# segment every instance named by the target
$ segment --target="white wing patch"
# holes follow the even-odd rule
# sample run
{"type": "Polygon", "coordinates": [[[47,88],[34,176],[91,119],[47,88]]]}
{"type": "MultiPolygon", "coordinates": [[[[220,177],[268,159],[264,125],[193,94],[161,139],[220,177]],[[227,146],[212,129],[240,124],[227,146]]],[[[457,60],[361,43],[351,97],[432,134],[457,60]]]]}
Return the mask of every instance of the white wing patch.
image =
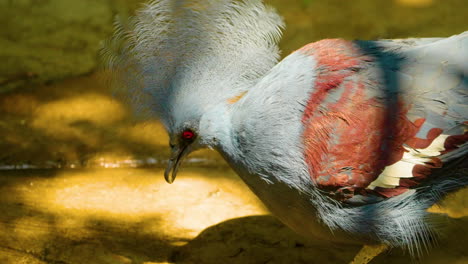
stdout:
{"type": "Polygon", "coordinates": [[[370,184],[367,188],[373,190],[377,187],[388,188],[394,188],[400,185],[400,178],[413,178],[413,169],[415,165],[424,165],[428,162],[431,162],[433,157],[437,157],[441,155],[441,152],[445,150],[444,145],[446,140],[450,135],[441,134],[436,138],[433,141],[427,148],[423,149],[414,149],[406,146],[404,147],[406,151],[403,155],[401,160],[389,166],[385,167],[384,171],[372,182],[370,184]]]}

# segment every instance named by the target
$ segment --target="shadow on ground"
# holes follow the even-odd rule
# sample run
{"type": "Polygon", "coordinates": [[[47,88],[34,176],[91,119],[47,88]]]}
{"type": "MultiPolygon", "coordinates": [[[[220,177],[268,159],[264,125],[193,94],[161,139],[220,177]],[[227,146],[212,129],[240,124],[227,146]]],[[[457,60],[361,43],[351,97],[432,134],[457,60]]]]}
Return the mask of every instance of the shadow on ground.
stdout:
{"type": "MultiPolygon", "coordinates": [[[[332,245],[319,241],[307,241],[291,231],[273,217],[266,216],[253,216],[229,220],[207,228],[198,236],[186,245],[174,250],[169,261],[177,263],[285,263],[348,263],[355,255],[359,249],[353,246],[337,245],[332,245]]],[[[436,247],[430,250],[430,253],[418,258],[414,259],[415,263],[466,263],[468,256],[466,252],[466,236],[468,232],[468,216],[460,219],[449,219],[444,229],[443,236],[436,247]]],[[[394,249],[374,259],[371,263],[408,263],[412,260],[407,253],[399,249],[394,249]]]]}

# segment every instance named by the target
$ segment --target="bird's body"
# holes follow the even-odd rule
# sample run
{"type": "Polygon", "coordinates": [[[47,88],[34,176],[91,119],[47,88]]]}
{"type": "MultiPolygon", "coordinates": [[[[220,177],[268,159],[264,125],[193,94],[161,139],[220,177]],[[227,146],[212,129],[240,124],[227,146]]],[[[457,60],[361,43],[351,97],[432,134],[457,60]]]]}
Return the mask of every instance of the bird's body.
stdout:
{"type": "Polygon", "coordinates": [[[218,141],[217,148],[241,177],[276,216],[299,233],[312,237],[344,242],[359,241],[375,242],[382,241],[394,245],[406,246],[429,238],[430,231],[425,210],[449,190],[461,187],[468,180],[448,177],[431,183],[431,170],[468,156],[467,94],[468,88],[460,79],[455,70],[468,69],[467,62],[456,55],[468,56],[464,49],[418,58],[410,56],[451,43],[467,43],[459,46],[468,48],[468,33],[448,39],[435,40],[423,45],[412,45],[387,42],[353,42],[341,40],[325,40],[310,44],[293,53],[277,65],[260,81],[232,105],[223,104],[214,112],[217,117],[206,121],[221,126],[217,129],[218,141]],[[450,138],[456,139],[456,146],[450,146],[450,138]],[[421,196],[418,192],[419,188],[428,195],[421,196]],[[397,81],[393,86],[389,84],[392,80],[397,81]],[[393,164],[393,169],[383,170],[393,164]],[[350,57],[343,58],[345,52],[350,57]],[[415,76],[410,74],[419,71],[415,76]]]}
{"type": "Polygon", "coordinates": [[[432,234],[431,217],[425,210],[446,194],[468,184],[468,174],[450,172],[448,167],[467,168],[468,142],[468,33],[442,39],[424,39],[368,41],[324,40],[307,45],[294,52],[276,65],[277,53],[276,42],[282,21],[272,10],[266,8],[258,1],[166,1],[154,1],[140,13],[123,39],[128,44],[120,45],[121,35],[110,46],[118,47],[111,68],[116,72],[137,107],[146,107],[146,111],[160,117],[170,134],[173,153],[165,178],[172,183],[181,158],[197,148],[208,147],[216,149],[254,192],[280,220],[301,234],[316,239],[350,243],[382,243],[418,251],[429,243],[432,234]]]}

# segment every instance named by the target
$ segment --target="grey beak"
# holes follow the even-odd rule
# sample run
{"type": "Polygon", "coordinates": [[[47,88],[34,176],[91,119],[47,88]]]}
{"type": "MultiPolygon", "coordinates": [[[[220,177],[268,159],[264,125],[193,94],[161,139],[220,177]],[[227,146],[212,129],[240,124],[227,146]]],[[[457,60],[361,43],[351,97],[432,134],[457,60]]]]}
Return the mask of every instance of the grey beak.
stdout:
{"type": "Polygon", "coordinates": [[[167,167],[164,174],[165,179],[169,184],[173,183],[177,175],[178,170],[181,162],[184,157],[186,154],[187,146],[182,146],[184,147],[175,147],[172,151],[171,157],[168,162],[167,167]]]}

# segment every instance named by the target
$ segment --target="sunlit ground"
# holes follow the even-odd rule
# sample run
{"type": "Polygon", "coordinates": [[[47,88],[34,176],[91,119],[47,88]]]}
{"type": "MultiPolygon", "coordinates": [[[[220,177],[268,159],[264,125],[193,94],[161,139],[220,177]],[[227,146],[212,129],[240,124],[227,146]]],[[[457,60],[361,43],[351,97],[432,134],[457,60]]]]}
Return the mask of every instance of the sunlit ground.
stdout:
{"type": "MultiPolygon", "coordinates": [[[[4,172],[0,174],[0,263],[214,263],[347,263],[357,251],[356,247],[338,247],[318,241],[307,241],[295,234],[271,217],[259,201],[230,169],[224,168],[193,169],[184,169],[172,185],[164,182],[161,169],[32,170],[4,172]]],[[[450,220],[440,244],[422,259],[422,263],[468,263],[468,254],[466,250],[466,235],[468,231],[468,189],[455,195],[436,210],[458,217],[450,220]]],[[[407,263],[410,258],[397,250],[377,258],[374,263],[407,263]]]]}

